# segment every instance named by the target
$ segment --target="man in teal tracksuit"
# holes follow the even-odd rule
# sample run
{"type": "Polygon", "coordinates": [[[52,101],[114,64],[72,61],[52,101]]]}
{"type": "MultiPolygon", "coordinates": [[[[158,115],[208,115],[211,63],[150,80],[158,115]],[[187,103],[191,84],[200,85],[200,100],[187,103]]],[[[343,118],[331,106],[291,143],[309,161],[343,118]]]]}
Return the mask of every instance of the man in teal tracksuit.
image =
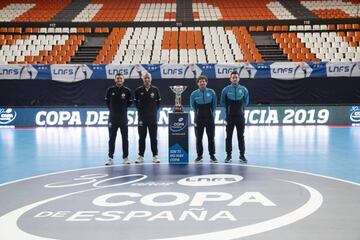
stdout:
{"type": "Polygon", "coordinates": [[[240,153],[240,161],[246,164],[247,160],[245,154],[245,145],[244,134],[245,126],[244,109],[249,103],[249,94],[247,88],[239,84],[240,77],[238,72],[236,70],[230,74],[230,78],[231,84],[227,86],[222,90],[221,99],[221,106],[224,108],[226,116],[225,118],[226,122],[226,150],[227,156],[224,162],[231,162],[232,156],[232,139],[234,127],[236,127],[237,131],[238,146],[240,153]]]}
{"type": "Polygon", "coordinates": [[[196,139],[196,143],[197,157],[194,162],[202,162],[203,154],[203,146],[202,141],[204,130],[205,128],[207,133],[208,141],[208,148],[211,162],[216,163],[218,162],[215,156],[215,145],[214,141],[215,135],[215,124],[214,120],[215,116],[215,112],[217,104],[217,97],[215,91],[206,87],[208,82],[207,76],[201,75],[196,80],[197,84],[199,88],[191,93],[190,100],[190,107],[194,110],[195,116],[194,122],[196,139]]]}

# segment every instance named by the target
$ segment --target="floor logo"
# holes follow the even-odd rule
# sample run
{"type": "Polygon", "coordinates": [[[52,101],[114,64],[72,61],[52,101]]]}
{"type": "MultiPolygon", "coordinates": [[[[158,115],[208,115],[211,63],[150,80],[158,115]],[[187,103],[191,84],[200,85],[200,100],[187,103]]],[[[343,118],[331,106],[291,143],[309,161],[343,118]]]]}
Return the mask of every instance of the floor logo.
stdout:
{"type": "MultiPolygon", "coordinates": [[[[328,239],[338,229],[344,230],[344,227],[331,227],[333,223],[338,224],[335,218],[343,221],[343,216],[329,216],[328,212],[332,207],[345,216],[359,216],[357,201],[350,201],[343,207],[336,196],[340,196],[344,190],[348,197],[359,196],[359,189],[350,184],[299,173],[295,173],[278,170],[225,164],[181,165],[147,165],[103,167],[71,171],[32,178],[0,186],[2,194],[0,214],[0,240],[17,239],[98,239],[100,235],[104,239],[145,239],[188,240],[192,239],[221,240],[239,239],[249,236],[272,233],[268,235],[263,235],[263,239],[278,239],[287,232],[287,226],[292,224],[291,230],[295,235],[306,230],[308,238],[328,239]],[[328,229],[322,238],[317,230],[312,232],[313,221],[328,229]],[[340,189],[329,187],[334,182],[340,189]],[[322,220],[327,217],[326,223],[316,221],[322,220]]],[[[293,239],[303,239],[301,234],[293,239]]]]}
{"type": "Polygon", "coordinates": [[[211,186],[224,185],[234,183],[241,181],[243,177],[237,175],[225,174],[213,174],[209,175],[204,175],[189,177],[187,177],[178,181],[178,184],[185,186],[211,186]]]}

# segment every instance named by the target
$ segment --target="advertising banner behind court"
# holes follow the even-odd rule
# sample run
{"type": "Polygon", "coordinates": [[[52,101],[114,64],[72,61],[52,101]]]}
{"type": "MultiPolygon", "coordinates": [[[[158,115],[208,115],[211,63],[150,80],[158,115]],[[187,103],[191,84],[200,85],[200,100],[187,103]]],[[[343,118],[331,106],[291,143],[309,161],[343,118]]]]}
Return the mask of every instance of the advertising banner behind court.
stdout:
{"type": "MultiPolygon", "coordinates": [[[[360,106],[248,106],[245,111],[245,120],[247,125],[347,125],[360,126],[360,106]]],[[[0,127],[50,127],[73,126],[107,126],[109,113],[106,108],[13,108],[0,106],[0,127]]],[[[169,115],[172,111],[172,107],[162,107],[158,114],[158,125],[169,125],[169,115]]],[[[128,112],[128,122],[129,126],[136,126],[138,121],[137,112],[135,108],[130,108],[128,112]]],[[[215,115],[215,124],[220,125],[225,124],[221,108],[217,108],[215,115]]],[[[190,118],[189,126],[194,123],[194,113],[189,108],[185,108],[185,112],[189,112],[190,118]]]]}
{"type": "Polygon", "coordinates": [[[211,64],[134,64],[134,65],[74,64],[32,65],[28,64],[22,65],[0,65],[0,80],[7,80],[12,79],[17,80],[21,79],[28,80],[51,80],[67,82],[75,82],[83,80],[90,80],[113,79],[116,73],[123,73],[126,79],[139,79],[146,71],[152,74],[153,79],[193,79],[201,75],[206,75],[209,79],[224,78],[228,78],[230,73],[235,70],[239,72],[241,78],[270,78],[288,80],[293,80],[307,78],[346,77],[360,77],[360,62],[282,62],[267,62],[265,63],[245,63],[211,64]]]}

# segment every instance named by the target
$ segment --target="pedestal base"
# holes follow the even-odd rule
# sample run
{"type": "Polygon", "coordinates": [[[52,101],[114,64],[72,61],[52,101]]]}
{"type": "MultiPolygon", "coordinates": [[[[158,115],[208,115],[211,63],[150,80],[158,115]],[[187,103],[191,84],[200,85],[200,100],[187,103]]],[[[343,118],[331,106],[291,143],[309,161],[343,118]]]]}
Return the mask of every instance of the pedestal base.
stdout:
{"type": "Polygon", "coordinates": [[[170,113],[169,116],[169,164],[186,164],[189,162],[188,143],[188,135],[189,113],[170,113]]]}

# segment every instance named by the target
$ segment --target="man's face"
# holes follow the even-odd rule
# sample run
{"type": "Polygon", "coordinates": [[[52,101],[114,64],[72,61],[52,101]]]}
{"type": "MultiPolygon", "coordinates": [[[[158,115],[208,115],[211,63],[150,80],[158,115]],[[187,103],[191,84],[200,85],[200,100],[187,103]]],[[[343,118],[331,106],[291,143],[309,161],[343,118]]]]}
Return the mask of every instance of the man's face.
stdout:
{"type": "Polygon", "coordinates": [[[239,74],[231,74],[230,79],[231,83],[234,84],[238,84],[240,79],[239,76],[239,74]]]}
{"type": "Polygon", "coordinates": [[[144,85],[147,87],[151,85],[151,83],[152,79],[150,74],[146,73],[145,75],[144,73],[143,79],[142,77],[144,85]]]}
{"type": "Polygon", "coordinates": [[[118,75],[116,76],[114,81],[115,81],[116,86],[120,87],[123,86],[125,80],[123,75],[118,75]]]}
{"type": "Polygon", "coordinates": [[[207,84],[207,81],[205,79],[201,79],[199,80],[198,80],[197,84],[200,89],[202,89],[206,88],[207,84]]]}

